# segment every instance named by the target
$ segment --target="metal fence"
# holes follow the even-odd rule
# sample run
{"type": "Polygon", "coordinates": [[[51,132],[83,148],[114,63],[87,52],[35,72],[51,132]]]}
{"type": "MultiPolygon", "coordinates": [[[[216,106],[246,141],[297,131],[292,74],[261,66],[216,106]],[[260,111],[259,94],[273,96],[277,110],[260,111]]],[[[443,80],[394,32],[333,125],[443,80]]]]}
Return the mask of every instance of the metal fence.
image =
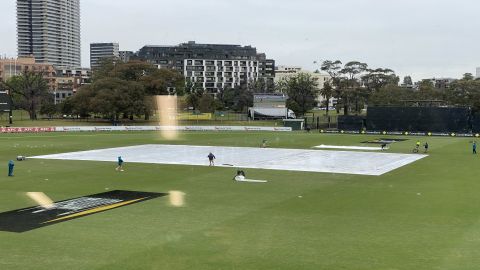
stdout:
{"type": "Polygon", "coordinates": [[[338,116],[335,115],[331,116],[327,116],[323,114],[320,114],[310,113],[305,115],[305,126],[306,128],[315,129],[336,129],[338,126],[338,116]]]}

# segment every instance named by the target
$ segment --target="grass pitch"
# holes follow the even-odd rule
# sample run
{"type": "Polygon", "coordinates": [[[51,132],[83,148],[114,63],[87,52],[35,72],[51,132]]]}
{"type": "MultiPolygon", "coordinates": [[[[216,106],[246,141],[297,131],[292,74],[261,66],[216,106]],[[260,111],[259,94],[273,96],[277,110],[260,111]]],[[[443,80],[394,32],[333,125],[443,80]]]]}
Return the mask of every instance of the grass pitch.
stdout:
{"type": "MultiPolygon", "coordinates": [[[[307,149],[317,145],[363,145],[359,142],[377,138],[372,136],[326,135],[298,133],[185,133],[179,141],[164,141],[155,133],[81,133],[76,134],[61,134],[1,135],[0,140],[0,161],[4,163],[4,172],[0,179],[0,212],[33,206],[25,192],[43,192],[56,201],[118,189],[161,193],[174,190],[185,194],[184,207],[171,207],[168,197],[164,197],[19,234],[0,232],[0,269],[71,269],[299,269],[477,269],[480,264],[480,186],[478,157],[471,154],[471,138],[419,138],[423,142],[428,139],[431,149],[429,157],[381,176],[367,176],[259,170],[247,169],[247,178],[270,180],[266,185],[231,182],[236,168],[218,168],[125,163],[126,172],[116,172],[114,162],[38,160],[16,161],[15,178],[7,178],[7,162],[19,155],[31,156],[105,148],[149,144],[178,144],[258,147],[265,138],[271,147],[307,149]]],[[[389,152],[410,153],[417,138],[393,144],[389,152]]]]}

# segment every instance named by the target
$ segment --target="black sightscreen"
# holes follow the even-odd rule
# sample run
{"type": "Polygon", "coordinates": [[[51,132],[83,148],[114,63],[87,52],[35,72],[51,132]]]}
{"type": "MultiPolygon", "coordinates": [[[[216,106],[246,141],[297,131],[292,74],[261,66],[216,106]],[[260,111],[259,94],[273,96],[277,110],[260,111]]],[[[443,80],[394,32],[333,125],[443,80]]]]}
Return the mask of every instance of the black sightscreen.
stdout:
{"type": "Polygon", "coordinates": [[[338,128],[339,130],[352,131],[359,131],[363,129],[364,127],[365,117],[361,116],[339,116],[338,119],[338,128]]]}
{"type": "Polygon", "coordinates": [[[376,131],[397,131],[420,132],[455,132],[459,133],[463,132],[467,133],[471,131],[471,123],[470,125],[471,111],[467,108],[414,107],[369,107],[367,115],[367,130],[376,131]]]}

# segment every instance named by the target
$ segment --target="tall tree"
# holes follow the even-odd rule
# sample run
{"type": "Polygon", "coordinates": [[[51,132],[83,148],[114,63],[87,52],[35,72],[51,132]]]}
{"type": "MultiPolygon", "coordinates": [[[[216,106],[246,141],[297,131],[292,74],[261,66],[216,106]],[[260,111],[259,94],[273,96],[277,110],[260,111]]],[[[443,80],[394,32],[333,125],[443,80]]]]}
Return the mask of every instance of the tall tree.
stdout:
{"type": "Polygon", "coordinates": [[[369,98],[374,94],[379,91],[383,88],[388,85],[392,85],[397,86],[399,82],[399,78],[392,69],[378,68],[376,69],[368,69],[366,74],[361,78],[362,83],[362,87],[360,87],[361,98],[365,100],[366,104],[369,104],[369,98]]]}
{"type": "Polygon", "coordinates": [[[186,84],[186,99],[187,105],[191,107],[195,110],[199,109],[199,102],[204,93],[204,92],[203,88],[199,87],[194,83],[189,80],[188,80],[186,84]]]}
{"type": "Polygon", "coordinates": [[[50,94],[48,92],[48,85],[42,74],[38,73],[29,72],[25,72],[20,75],[11,77],[5,84],[5,88],[11,92],[13,97],[14,103],[17,107],[28,111],[31,120],[36,120],[38,112],[42,104],[48,102],[48,98],[50,94]]]}
{"type": "Polygon", "coordinates": [[[321,66],[321,70],[327,73],[328,73],[331,78],[331,82],[332,86],[336,86],[338,82],[337,81],[340,76],[341,76],[340,72],[342,69],[342,62],[339,60],[334,61],[326,60],[328,61],[324,61],[321,66]]]}
{"type": "MultiPolygon", "coordinates": [[[[339,99],[340,99],[340,88],[341,82],[340,80],[341,76],[340,72],[342,68],[342,63],[340,60],[330,61],[332,60],[327,60],[323,62],[321,66],[321,70],[329,74],[330,78],[329,82],[331,87],[332,87],[333,92],[332,97],[339,99]]],[[[339,108],[337,104],[337,113],[339,110],[339,108]]]]}
{"type": "Polygon", "coordinates": [[[413,86],[413,81],[411,77],[412,76],[405,76],[403,80],[403,83],[401,83],[405,86],[413,86]]]}
{"type": "Polygon", "coordinates": [[[344,114],[348,116],[350,109],[350,105],[351,99],[354,99],[355,107],[355,111],[358,113],[360,109],[359,105],[360,99],[363,95],[361,82],[360,79],[363,73],[367,71],[368,65],[364,63],[356,61],[351,61],[344,65],[343,69],[339,72],[344,76],[340,78],[340,95],[342,99],[344,108],[344,114]]]}
{"type": "Polygon", "coordinates": [[[332,98],[334,94],[334,90],[330,82],[326,81],[328,82],[325,82],[323,87],[320,91],[320,94],[325,98],[326,102],[326,116],[329,116],[329,107],[330,101],[332,98]]]}
{"type": "Polygon", "coordinates": [[[248,84],[242,84],[237,86],[232,89],[231,96],[233,99],[233,109],[237,112],[246,112],[248,108],[253,106],[253,91],[250,89],[248,84]]]}
{"type": "Polygon", "coordinates": [[[463,76],[463,80],[468,81],[473,80],[475,79],[473,75],[471,74],[473,73],[465,73],[463,76]]]}
{"type": "Polygon", "coordinates": [[[370,69],[366,70],[367,73],[361,78],[364,85],[368,90],[371,94],[372,93],[379,90],[385,86],[390,84],[394,85],[398,85],[399,79],[396,75],[394,71],[390,69],[376,68],[378,69],[370,69]]]}
{"type": "Polygon", "coordinates": [[[303,116],[307,112],[314,108],[317,102],[316,100],[318,96],[319,91],[317,82],[310,74],[304,73],[300,73],[292,77],[286,77],[278,84],[282,92],[288,94],[287,106],[291,109],[298,115],[303,116]]]}

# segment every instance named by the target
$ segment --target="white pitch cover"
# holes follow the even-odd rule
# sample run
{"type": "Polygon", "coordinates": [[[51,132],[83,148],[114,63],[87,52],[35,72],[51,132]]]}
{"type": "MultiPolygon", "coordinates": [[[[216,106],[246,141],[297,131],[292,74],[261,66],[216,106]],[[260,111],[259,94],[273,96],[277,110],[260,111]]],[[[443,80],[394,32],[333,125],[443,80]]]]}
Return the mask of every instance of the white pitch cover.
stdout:
{"type": "Polygon", "coordinates": [[[39,156],[30,158],[43,159],[68,160],[99,161],[116,162],[118,156],[122,156],[126,163],[138,163],[209,166],[209,162],[207,156],[211,151],[216,157],[215,163],[217,166],[276,170],[315,172],[379,176],[427,157],[426,155],[414,154],[383,153],[369,152],[337,151],[294,149],[235,147],[176,145],[140,145],[134,146],[67,153],[39,156]]]}

